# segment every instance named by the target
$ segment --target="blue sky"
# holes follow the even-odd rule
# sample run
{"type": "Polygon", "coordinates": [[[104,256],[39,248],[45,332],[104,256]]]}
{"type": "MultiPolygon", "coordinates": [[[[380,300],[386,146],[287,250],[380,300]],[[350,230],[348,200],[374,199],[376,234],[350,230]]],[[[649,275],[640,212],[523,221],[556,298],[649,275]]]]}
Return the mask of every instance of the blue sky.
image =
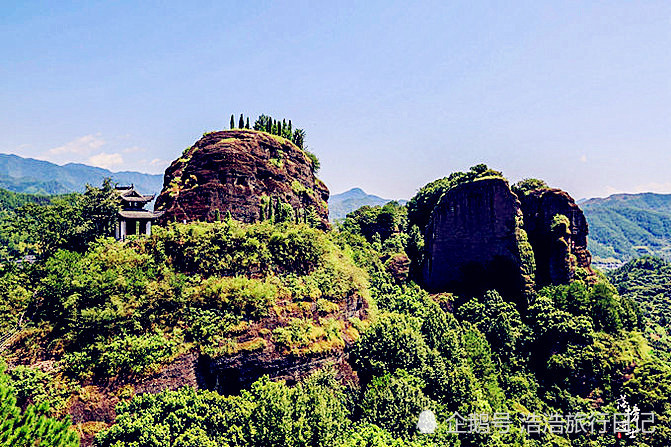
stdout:
{"type": "Polygon", "coordinates": [[[484,161],[513,179],[540,177],[580,198],[639,191],[671,192],[671,1],[537,1],[505,2],[276,1],[216,2],[126,1],[106,2],[0,2],[0,151],[57,162],[83,162],[113,169],[159,173],[204,132],[227,127],[231,113],[257,116],[262,113],[288,118],[307,131],[309,147],[322,159],[321,177],[334,194],[355,186],[386,198],[410,198],[424,183],[484,161]]]}

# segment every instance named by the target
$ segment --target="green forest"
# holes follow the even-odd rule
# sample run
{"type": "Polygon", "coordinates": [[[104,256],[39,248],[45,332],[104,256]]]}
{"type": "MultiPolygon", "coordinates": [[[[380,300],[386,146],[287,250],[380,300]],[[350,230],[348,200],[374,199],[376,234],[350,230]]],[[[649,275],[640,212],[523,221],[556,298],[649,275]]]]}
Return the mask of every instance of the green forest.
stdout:
{"type": "Polygon", "coordinates": [[[665,194],[643,193],[641,194],[622,194],[614,195],[604,199],[590,199],[581,205],[590,224],[590,250],[597,261],[605,263],[623,263],[629,260],[643,256],[657,256],[671,261],[671,195],[665,194]]]}
{"type": "MultiPolygon", "coordinates": [[[[420,287],[417,274],[424,255],[424,230],[442,195],[458,185],[503,175],[483,164],[425,185],[405,206],[397,203],[359,208],[331,230],[321,231],[306,223],[268,219],[255,223],[242,223],[227,217],[215,222],[174,223],[155,227],[151,237],[130,237],[122,243],[110,237],[118,207],[112,183],[49,199],[8,194],[0,220],[0,352],[6,365],[0,370],[0,446],[76,446],[85,438],[103,447],[270,446],[418,447],[423,446],[667,446],[671,435],[671,345],[668,338],[670,320],[671,266],[661,259],[639,258],[608,274],[577,271],[571,283],[545,287],[514,301],[491,289],[480,296],[458,296],[449,293],[429,294],[420,287]],[[195,353],[213,360],[270,350],[291,359],[322,358],[345,351],[350,370],[328,361],[296,383],[264,376],[239,390],[181,388],[153,393],[137,392],[147,378],[187,353],[195,353]],[[570,430],[552,422],[566,414],[593,421],[635,408],[643,415],[654,413],[651,433],[637,432],[634,421],[616,433],[611,429],[570,430]],[[95,405],[107,400],[114,403],[116,420],[71,421],[69,410],[75,405],[95,405]],[[426,409],[434,412],[438,428],[431,434],[417,432],[418,415],[426,409]],[[454,432],[455,413],[464,417],[469,430],[454,432]]],[[[298,128],[263,115],[253,126],[294,140],[298,128]]],[[[240,116],[239,127],[249,128],[249,121],[240,116]]]]}

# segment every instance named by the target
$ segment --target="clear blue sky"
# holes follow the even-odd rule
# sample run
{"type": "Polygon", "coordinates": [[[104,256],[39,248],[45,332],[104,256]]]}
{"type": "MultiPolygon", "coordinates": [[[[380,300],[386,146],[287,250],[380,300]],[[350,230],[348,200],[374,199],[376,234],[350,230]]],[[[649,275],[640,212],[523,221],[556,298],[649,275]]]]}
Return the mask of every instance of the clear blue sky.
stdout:
{"type": "Polygon", "coordinates": [[[261,113],[288,118],[308,132],[308,145],[322,160],[321,176],[334,194],[355,186],[388,198],[410,198],[424,183],[483,161],[515,180],[533,175],[569,191],[577,198],[647,190],[671,193],[671,1],[525,1],[503,2],[277,1],[193,2],[151,1],[12,2],[1,0],[0,15],[0,151],[58,162],[83,162],[120,170],[159,172],[206,131],[228,127],[230,113],[250,115],[253,119],[261,113]]]}

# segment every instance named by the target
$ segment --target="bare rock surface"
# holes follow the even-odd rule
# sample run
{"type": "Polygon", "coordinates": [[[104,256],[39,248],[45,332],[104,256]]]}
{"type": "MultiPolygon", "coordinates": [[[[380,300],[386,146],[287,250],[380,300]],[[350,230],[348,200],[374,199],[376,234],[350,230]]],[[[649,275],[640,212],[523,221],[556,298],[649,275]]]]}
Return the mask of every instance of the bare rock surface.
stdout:
{"type": "Polygon", "coordinates": [[[212,221],[230,214],[235,219],[245,222],[255,222],[269,217],[269,201],[276,206],[278,202],[289,204],[298,218],[304,218],[307,213],[314,212],[324,228],[328,226],[328,188],[313,174],[312,161],[300,148],[284,138],[253,130],[231,130],[207,133],[169,166],[165,173],[163,189],[157,199],[155,209],[165,211],[161,222],[179,221],[212,221]]]}

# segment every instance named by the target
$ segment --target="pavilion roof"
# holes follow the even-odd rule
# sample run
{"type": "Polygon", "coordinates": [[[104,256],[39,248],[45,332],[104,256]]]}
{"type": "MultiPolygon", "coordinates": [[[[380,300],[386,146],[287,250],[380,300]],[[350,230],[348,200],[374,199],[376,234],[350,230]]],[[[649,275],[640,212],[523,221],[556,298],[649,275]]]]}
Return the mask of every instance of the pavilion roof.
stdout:
{"type": "Polygon", "coordinates": [[[163,215],[163,211],[156,212],[145,210],[119,210],[119,216],[124,218],[137,219],[154,219],[159,217],[163,215]]]}

